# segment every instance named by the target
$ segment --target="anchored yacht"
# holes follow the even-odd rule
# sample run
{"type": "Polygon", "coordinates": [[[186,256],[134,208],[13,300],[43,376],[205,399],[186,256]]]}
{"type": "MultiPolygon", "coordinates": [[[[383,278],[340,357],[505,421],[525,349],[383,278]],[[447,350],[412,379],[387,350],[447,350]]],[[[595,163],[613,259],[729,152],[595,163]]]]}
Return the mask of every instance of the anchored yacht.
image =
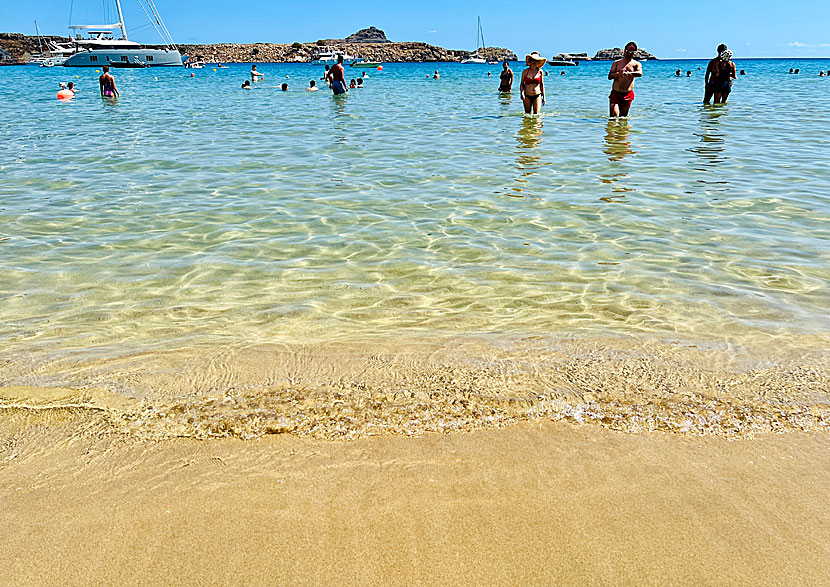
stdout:
{"type": "Polygon", "coordinates": [[[115,0],[119,22],[108,25],[73,25],[68,28],[76,34],[70,36],[75,52],[62,64],[67,67],[100,67],[106,65],[117,67],[141,67],[182,66],[182,57],[152,0],[137,0],[163,42],[163,46],[146,46],[128,39],[120,0],[115,0]],[[121,36],[116,38],[116,30],[120,30],[121,36]]]}
{"type": "Polygon", "coordinates": [[[341,54],[346,62],[357,59],[353,56],[351,56],[344,52],[333,50],[327,47],[325,47],[313,55],[311,63],[315,65],[333,65],[338,62],[338,58],[341,54]]]}

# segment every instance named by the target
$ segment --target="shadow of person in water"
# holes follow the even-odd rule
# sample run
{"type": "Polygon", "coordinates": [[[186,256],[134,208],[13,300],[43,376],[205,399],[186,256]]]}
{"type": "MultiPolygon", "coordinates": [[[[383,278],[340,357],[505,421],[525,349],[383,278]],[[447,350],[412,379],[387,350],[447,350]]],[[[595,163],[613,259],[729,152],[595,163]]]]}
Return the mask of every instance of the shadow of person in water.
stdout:
{"type": "Polygon", "coordinates": [[[636,154],[632,147],[629,135],[630,131],[629,119],[609,119],[606,127],[605,144],[604,152],[608,157],[610,161],[621,161],[628,155],[636,154]]]}
{"type": "Polygon", "coordinates": [[[730,160],[726,152],[727,134],[721,127],[719,119],[729,112],[725,109],[717,109],[702,107],[700,113],[699,130],[693,134],[699,138],[699,144],[687,150],[695,155],[693,161],[694,169],[706,173],[696,181],[703,185],[705,190],[712,191],[726,191],[729,185],[724,175],[724,164],[730,160]]]}
{"type": "Polygon", "coordinates": [[[608,120],[607,125],[603,151],[612,165],[605,167],[599,178],[601,183],[611,186],[612,195],[599,197],[604,201],[614,203],[621,203],[625,201],[625,194],[634,191],[632,187],[625,185],[624,181],[629,175],[625,169],[616,164],[623,161],[627,156],[637,154],[632,147],[630,136],[630,120],[623,118],[613,118],[608,120]]]}
{"type": "MultiPolygon", "coordinates": [[[[519,175],[514,180],[520,184],[527,184],[532,177],[538,174],[543,165],[538,149],[541,143],[544,130],[544,125],[542,117],[534,117],[522,116],[521,125],[515,136],[517,143],[515,168],[519,171],[519,175]]],[[[515,186],[506,190],[506,195],[519,198],[532,197],[531,193],[526,193],[527,187],[515,186]]]]}

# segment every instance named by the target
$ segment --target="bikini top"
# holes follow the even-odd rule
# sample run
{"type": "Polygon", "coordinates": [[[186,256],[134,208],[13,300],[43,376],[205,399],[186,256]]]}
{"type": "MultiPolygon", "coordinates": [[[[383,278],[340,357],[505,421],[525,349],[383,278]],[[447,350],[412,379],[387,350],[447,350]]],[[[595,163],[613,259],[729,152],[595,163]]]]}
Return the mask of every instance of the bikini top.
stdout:
{"type": "Polygon", "coordinates": [[[541,72],[537,71],[537,75],[531,78],[526,73],[524,81],[526,85],[536,85],[541,83],[542,79],[541,72]]]}

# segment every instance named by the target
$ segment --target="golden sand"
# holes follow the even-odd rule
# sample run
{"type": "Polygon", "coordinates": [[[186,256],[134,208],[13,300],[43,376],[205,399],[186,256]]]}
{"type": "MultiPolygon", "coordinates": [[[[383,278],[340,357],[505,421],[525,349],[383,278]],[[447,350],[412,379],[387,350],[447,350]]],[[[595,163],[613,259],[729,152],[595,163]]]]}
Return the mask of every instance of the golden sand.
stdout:
{"type": "Polygon", "coordinates": [[[102,419],[69,409],[4,416],[0,429],[0,583],[7,585],[162,584],[167,585],[292,584],[708,584],[797,585],[830,583],[830,435],[792,433],[735,441],[719,437],[687,437],[662,433],[626,434],[598,427],[553,423],[528,423],[465,434],[431,434],[419,437],[388,436],[338,442],[284,435],[250,441],[177,439],[153,443],[110,433],[102,419]]]}

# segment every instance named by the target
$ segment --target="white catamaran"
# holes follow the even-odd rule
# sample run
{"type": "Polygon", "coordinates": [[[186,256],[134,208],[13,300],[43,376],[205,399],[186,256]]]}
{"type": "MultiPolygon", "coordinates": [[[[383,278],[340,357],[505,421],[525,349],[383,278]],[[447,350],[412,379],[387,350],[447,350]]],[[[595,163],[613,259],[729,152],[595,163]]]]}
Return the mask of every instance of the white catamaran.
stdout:
{"type": "Polygon", "coordinates": [[[483,55],[485,51],[485,45],[483,31],[480,17],[478,17],[478,28],[476,44],[477,46],[476,51],[467,58],[461,61],[462,64],[486,64],[487,62],[483,55]]]}
{"type": "Polygon", "coordinates": [[[153,0],[137,0],[163,42],[163,46],[146,46],[128,39],[127,33],[120,0],[115,0],[119,22],[108,25],[73,25],[69,27],[75,34],[70,36],[75,52],[62,64],[67,67],[99,67],[105,65],[116,67],[139,67],[182,66],[182,57],[159,13],[153,0]],[[116,38],[115,33],[120,28],[121,38],[116,38]]]}

